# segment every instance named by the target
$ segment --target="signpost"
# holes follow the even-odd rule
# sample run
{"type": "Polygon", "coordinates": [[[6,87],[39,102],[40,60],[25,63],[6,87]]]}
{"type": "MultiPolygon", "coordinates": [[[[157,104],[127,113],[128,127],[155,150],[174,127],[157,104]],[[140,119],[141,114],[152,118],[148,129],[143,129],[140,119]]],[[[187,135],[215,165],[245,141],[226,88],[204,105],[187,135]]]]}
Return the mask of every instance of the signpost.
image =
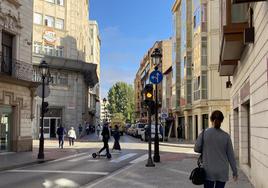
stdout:
{"type": "Polygon", "coordinates": [[[150,81],[154,84],[158,84],[162,81],[163,77],[163,75],[160,71],[156,70],[155,69],[152,73],[151,71],[150,77],[150,81]]]}

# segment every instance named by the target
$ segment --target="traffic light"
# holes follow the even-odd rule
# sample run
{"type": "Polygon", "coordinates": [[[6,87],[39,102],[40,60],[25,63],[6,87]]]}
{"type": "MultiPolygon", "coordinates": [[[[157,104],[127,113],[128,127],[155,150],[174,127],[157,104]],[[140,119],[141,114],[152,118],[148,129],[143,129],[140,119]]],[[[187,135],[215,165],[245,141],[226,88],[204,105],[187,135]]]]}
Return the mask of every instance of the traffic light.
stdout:
{"type": "Polygon", "coordinates": [[[43,112],[43,113],[47,113],[49,109],[48,108],[49,105],[48,102],[43,102],[42,106],[43,110],[42,108],[43,112]]]}
{"type": "Polygon", "coordinates": [[[144,95],[145,102],[148,101],[146,102],[151,101],[153,100],[153,85],[152,84],[148,84],[146,85],[145,86],[145,87],[143,91],[144,95]]]}

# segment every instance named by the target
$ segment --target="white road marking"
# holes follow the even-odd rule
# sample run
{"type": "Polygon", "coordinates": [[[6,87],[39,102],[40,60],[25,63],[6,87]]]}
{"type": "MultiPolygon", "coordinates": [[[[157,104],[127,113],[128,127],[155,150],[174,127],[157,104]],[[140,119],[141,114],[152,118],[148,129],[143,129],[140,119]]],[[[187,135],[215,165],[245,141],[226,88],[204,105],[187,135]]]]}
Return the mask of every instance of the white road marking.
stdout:
{"type": "Polygon", "coordinates": [[[53,173],[68,174],[72,174],[89,175],[102,175],[104,176],[109,174],[109,172],[98,172],[82,171],[66,171],[54,170],[56,171],[50,170],[10,170],[6,172],[24,173],[53,173]]]}
{"type": "Polygon", "coordinates": [[[144,154],[146,155],[143,155],[140,157],[136,159],[131,161],[130,163],[133,164],[138,163],[144,161],[148,158],[148,154],[144,154]]]}
{"type": "Polygon", "coordinates": [[[75,162],[85,159],[89,158],[89,156],[83,156],[81,157],[75,158],[67,161],[71,162],[75,162]]]}
{"type": "Polygon", "coordinates": [[[115,176],[126,170],[130,168],[134,165],[136,164],[130,164],[132,165],[127,166],[122,169],[115,172],[111,174],[110,175],[100,179],[100,180],[97,181],[93,183],[82,187],[83,188],[92,188],[106,180],[111,179],[115,176]]]}
{"type": "Polygon", "coordinates": [[[134,156],[138,154],[136,153],[131,153],[124,155],[118,158],[112,160],[109,162],[118,163],[129,158],[133,157],[134,156]]]}
{"type": "Polygon", "coordinates": [[[187,175],[190,175],[190,173],[188,172],[175,169],[167,169],[170,171],[181,174],[189,176],[187,175]]]}
{"type": "Polygon", "coordinates": [[[76,157],[81,156],[89,153],[85,152],[83,153],[75,154],[73,155],[61,158],[51,161],[52,162],[56,162],[65,160],[76,157]]]}
{"type": "Polygon", "coordinates": [[[98,162],[100,160],[86,160],[89,162],[98,162]]]}

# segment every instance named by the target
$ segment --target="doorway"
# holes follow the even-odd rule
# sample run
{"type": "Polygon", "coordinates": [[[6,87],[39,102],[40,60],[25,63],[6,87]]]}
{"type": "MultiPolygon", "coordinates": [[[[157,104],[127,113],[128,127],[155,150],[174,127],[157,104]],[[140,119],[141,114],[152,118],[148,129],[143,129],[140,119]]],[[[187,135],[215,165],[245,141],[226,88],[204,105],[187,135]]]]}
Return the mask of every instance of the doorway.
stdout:
{"type": "Polygon", "coordinates": [[[202,114],[202,126],[203,130],[204,130],[208,128],[208,114],[202,114]]]}
{"type": "Polygon", "coordinates": [[[54,119],[50,119],[50,138],[56,138],[56,119],[52,118],[54,119]]]}
{"type": "Polygon", "coordinates": [[[198,115],[195,115],[195,139],[199,138],[198,137],[198,115]]]}
{"type": "Polygon", "coordinates": [[[12,108],[10,107],[1,107],[0,105],[0,152],[4,152],[11,151],[11,135],[12,131],[11,130],[12,108]]]}

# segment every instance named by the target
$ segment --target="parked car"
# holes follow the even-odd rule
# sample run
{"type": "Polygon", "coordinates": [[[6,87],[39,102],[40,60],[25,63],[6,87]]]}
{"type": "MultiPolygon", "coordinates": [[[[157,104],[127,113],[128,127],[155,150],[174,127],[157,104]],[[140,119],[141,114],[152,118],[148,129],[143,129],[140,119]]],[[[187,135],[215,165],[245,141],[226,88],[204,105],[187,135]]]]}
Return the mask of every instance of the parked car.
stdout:
{"type": "Polygon", "coordinates": [[[128,130],[131,126],[131,124],[130,123],[126,123],[125,128],[125,133],[128,134],[128,130]]]}
{"type": "MultiPolygon", "coordinates": [[[[147,142],[149,138],[149,127],[147,124],[141,134],[141,140],[145,141],[147,142]]],[[[161,142],[163,139],[163,130],[162,132],[163,128],[161,124],[158,127],[158,137],[161,142]]],[[[155,124],[152,124],[151,127],[151,139],[154,140],[155,136],[155,124]]]]}
{"type": "Polygon", "coordinates": [[[134,124],[132,124],[130,128],[128,130],[128,135],[129,135],[133,136],[136,125],[134,124]]]}
{"type": "Polygon", "coordinates": [[[141,138],[141,135],[144,130],[145,126],[145,124],[143,123],[137,123],[135,128],[134,135],[136,137],[141,138]]]}

